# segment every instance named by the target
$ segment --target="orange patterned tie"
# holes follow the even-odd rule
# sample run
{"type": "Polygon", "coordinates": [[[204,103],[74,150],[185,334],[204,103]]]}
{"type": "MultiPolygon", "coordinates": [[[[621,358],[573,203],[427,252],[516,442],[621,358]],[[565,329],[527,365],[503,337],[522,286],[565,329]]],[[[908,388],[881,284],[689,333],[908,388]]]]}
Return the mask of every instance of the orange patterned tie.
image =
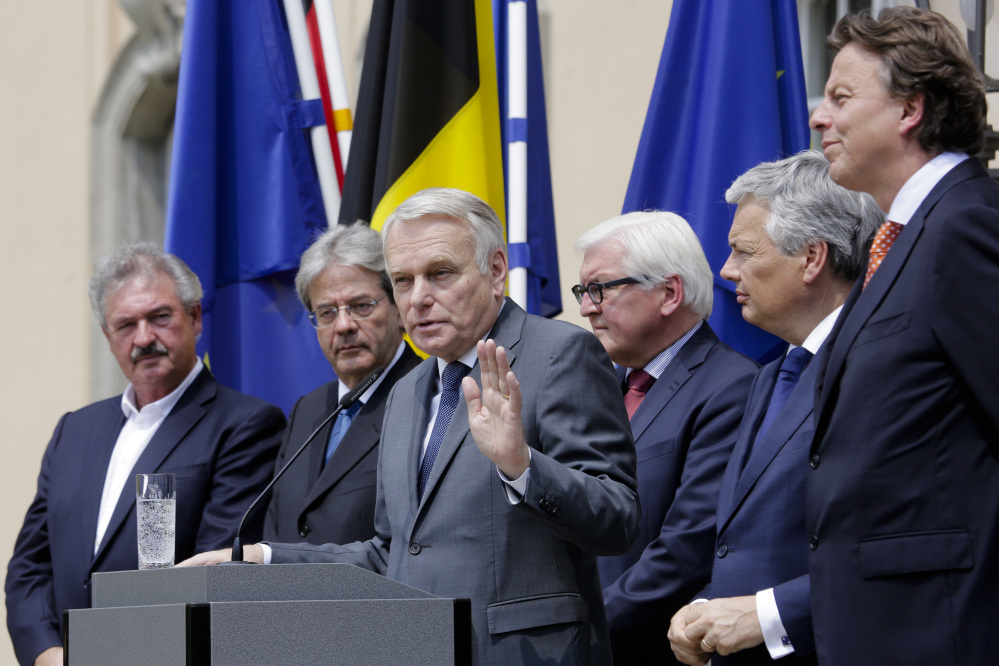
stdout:
{"type": "Polygon", "coordinates": [[[879,228],[870,249],[868,266],[863,287],[865,289],[875,272],[881,264],[895,240],[905,226],[895,222],[885,221],[879,228]]]}

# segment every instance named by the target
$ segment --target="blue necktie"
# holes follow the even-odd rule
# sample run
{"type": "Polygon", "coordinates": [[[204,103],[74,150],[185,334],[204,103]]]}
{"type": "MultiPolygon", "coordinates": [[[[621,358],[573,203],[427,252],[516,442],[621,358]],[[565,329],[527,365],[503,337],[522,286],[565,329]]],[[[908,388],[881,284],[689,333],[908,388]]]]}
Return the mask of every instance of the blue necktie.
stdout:
{"type": "Polygon", "coordinates": [[[776,381],[765,416],[758,430],[756,439],[757,443],[760,438],[772,424],[783,407],[794,388],[798,382],[803,371],[812,357],[812,353],[802,347],[796,347],[786,355],[780,367],[776,381]]]}
{"type": "Polygon", "coordinates": [[[442,375],[442,390],[435,422],[419,472],[418,483],[418,492],[421,499],[446,432],[452,418],[460,397],[461,381],[471,371],[469,367],[459,362],[452,362],[446,366],[442,375]]]}
{"type": "Polygon", "coordinates": [[[335,450],[347,432],[354,418],[363,405],[359,400],[338,415],[331,432],[326,451],[324,466],[328,464],[335,450]]]}

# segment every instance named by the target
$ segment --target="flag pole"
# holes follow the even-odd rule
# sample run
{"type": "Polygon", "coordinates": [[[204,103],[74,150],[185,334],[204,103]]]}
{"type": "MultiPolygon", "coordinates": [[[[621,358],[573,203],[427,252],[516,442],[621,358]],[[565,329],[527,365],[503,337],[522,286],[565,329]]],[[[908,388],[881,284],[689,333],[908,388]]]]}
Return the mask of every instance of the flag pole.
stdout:
{"type": "MultiPolygon", "coordinates": [[[[305,16],[301,0],[283,0],[299,82],[303,99],[308,100],[321,98],[318,80],[312,59],[305,16]]],[[[310,136],[327,222],[331,226],[337,224],[341,197],[329,136],[328,129],[324,124],[310,129],[310,136]]]]}
{"type": "Polygon", "coordinates": [[[352,119],[341,52],[333,7],[330,0],[313,0],[320,36],[327,80],[333,107],[333,119],[343,170],[346,171],[352,130],[352,119]]]}
{"type": "Polygon", "coordinates": [[[508,247],[519,255],[511,263],[509,278],[509,292],[512,299],[526,310],[528,306],[527,299],[528,270],[529,260],[525,261],[519,249],[527,251],[527,161],[528,155],[527,132],[527,2],[523,0],[509,0],[507,10],[507,71],[508,75],[507,94],[507,221],[508,247]]]}

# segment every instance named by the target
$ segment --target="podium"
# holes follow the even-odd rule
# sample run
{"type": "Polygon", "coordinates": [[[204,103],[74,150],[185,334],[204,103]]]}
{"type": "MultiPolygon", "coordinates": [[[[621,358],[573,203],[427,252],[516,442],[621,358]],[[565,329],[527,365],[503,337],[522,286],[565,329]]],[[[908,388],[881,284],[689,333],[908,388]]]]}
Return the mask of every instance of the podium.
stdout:
{"type": "Polygon", "coordinates": [[[64,633],[66,663],[75,666],[130,664],[240,666],[248,665],[321,664],[470,664],[472,651],[471,607],[468,599],[443,599],[349,564],[256,564],[99,573],[92,577],[92,608],[65,611],[64,633]]]}

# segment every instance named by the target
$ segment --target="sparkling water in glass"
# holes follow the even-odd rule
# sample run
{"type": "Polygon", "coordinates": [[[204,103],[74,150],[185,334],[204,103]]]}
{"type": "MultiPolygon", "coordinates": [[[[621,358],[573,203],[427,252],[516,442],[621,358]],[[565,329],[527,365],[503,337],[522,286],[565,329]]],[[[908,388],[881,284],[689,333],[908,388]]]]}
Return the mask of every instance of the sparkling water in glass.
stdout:
{"type": "Polygon", "coordinates": [[[136,481],[138,562],[140,569],[168,568],[174,565],[176,516],[175,474],[137,474],[136,481]]]}

